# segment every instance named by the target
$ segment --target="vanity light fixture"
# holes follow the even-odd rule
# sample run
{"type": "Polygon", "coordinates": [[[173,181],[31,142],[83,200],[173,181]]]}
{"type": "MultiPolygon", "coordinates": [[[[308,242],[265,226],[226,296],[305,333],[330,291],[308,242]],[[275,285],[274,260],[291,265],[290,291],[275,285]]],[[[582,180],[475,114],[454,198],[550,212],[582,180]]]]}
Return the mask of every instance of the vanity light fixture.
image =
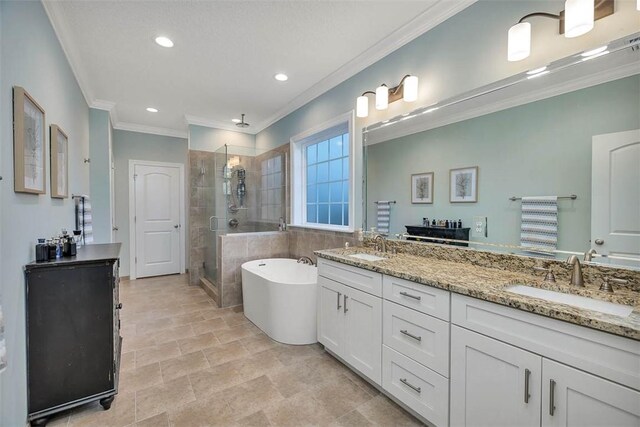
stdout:
{"type": "Polygon", "coordinates": [[[159,36],[155,38],[155,42],[159,45],[166,48],[170,48],[174,46],[174,44],[172,40],[167,37],[163,36],[159,36]]]}
{"type": "Polygon", "coordinates": [[[385,84],[378,86],[375,91],[366,91],[356,99],[356,115],[361,118],[369,116],[369,108],[367,95],[371,94],[375,96],[375,106],[377,110],[383,110],[387,109],[389,104],[401,99],[407,102],[413,102],[417,100],[418,94],[418,76],[405,75],[397,86],[390,88],[385,84]]]}
{"type": "Polygon", "coordinates": [[[147,107],[146,110],[147,111],[153,113],[157,113],[159,110],[155,108],[151,107],[147,107]]]}
{"type": "Polygon", "coordinates": [[[565,0],[565,9],[558,14],[542,12],[536,12],[528,14],[523,17],[514,25],[508,30],[508,53],[507,57],[508,61],[519,61],[526,58],[530,55],[531,47],[531,24],[524,21],[533,17],[542,17],[559,20],[559,33],[564,35],[568,38],[578,37],[590,31],[594,26],[594,21],[610,15],[614,13],[614,0],[565,0]]]}

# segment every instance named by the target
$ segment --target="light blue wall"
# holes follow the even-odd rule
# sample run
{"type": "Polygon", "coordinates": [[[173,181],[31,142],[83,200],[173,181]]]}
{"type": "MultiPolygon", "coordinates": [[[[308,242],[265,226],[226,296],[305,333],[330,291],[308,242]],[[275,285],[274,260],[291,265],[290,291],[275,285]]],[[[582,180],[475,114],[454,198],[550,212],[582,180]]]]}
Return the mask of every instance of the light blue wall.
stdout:
{"type": "Polygon", "coordinates": [[[238,152],[234,154],[240,154],[255,155],[255,135],[208,127],[195,125],[189,125],[189,149],[196,150],[214,152],[226,144],[238,148],[246,148],[249,152],[238,152]]]}
{"type": "MultiPolygon", "coordinates": [[[[115,166],[115,224],[119,229],[116,233],[116,241],[122,242],[121,263],[120,275],[128,276],[130,272],[129,255],[130,246],[129,235],[130,230],[129,219],[129,160],[140,160],[173,163],[179,163],[184,165],[185,175],[188,173],[188,152],[186,139],[140,133],[115,129],[113,133],[113,150],[115,166]]],[[[188,176],[185,176],[185,203],[187,204],[189,183],[188,176]]],[[[189,239],[187,235],[186,244],[189,245],[189,239]]],[[[185,230],[189,229],[185,223],[185,230]]]]}
{"type": "MultiPolygon", "coordinates": [[[[576,201],[565,200],[559,201],[559,232],[558,247],[565,250],[584,251],[589,248],[591,212],[591,158],[592,136],[640,128],[640,75],[630,77],[495,113],[370,146],[368,150],[368,201],[394,199],[398,202],[392,209],[391,233],[406,233],[404,226],[420,224],[423,217],[442,219],[462,219],[466,227],[470,227],[474,215],[488,217],[489,239],[471,237],[472,239],[500,243],[519,244],[521,203],[508,201],[509,196],[563,195],[578,194],[576,201]],[[479,166],[478,203],[449,203],[449,169],[479,166]],[[410,189],[410,174],[434,172],[434,204],[411,204],[410,189]]],[[[368,226],[375,226],[374,209],[368,209],[368,226]]]]}
{"type": "Polygon", "coordinates": [[[94,243],[111,243],[111,237],[111,166],[111,126],[109,112],[91,108],[89,115],[89,124],[90,134],[89,139],[91,164],[90,181],[94,243]]]}
{"type": "Polygon", "coordinates": [[[2,41],[0,55],[0,141],[0,156],[2,176],[1,211],[2,246],[0,290],[5,318],[5,331],[8,353],[8,370],[0,375],[0,426],[23,427],[26,423],[27,405],[26,392],[25,316],[24,280],[22,266],[34,259],[34,245],[37,238],[50,236],[64,227],[70,230],[74,228],[74,207],[71,199],[55,200],[50,198],[49,179],[47,175],[47,194],[39,196],[13,193],[12,86],[17,85],[24,87],[46,111],[46,125],[57,124],[69,135],[69,193],[89,193],[89,165],[83,163],[83,158],[89,157],[88,108],[41,3],[25,1],[15,2],[1,1],[0,6],[0,37],[2,41]]]}

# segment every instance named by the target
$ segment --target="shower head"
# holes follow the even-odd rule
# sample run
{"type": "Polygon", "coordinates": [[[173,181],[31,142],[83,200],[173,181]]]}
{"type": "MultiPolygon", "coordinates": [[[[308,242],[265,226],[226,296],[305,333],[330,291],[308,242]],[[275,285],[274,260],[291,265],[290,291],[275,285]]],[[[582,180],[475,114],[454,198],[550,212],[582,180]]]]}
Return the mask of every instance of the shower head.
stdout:
{"type": "Polygon", "coordinates": [[[244,121],[245,114],[243,112],[241,115],[241,122],[237,123],[236,122],[236,126],[240,127],[241,128],[245,128],[250,126],[250,124],[244,121]]]}

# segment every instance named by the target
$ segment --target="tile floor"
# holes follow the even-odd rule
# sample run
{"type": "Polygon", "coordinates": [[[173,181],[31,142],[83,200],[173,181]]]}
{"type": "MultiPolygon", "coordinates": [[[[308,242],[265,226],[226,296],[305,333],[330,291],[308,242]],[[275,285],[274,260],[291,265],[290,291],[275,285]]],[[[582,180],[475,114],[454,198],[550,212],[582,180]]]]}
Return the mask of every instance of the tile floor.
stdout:
{"type": "Polygon", "coordinates": [[[49,426],[195,426],[308,426],[312,425],[351,426],[408,426],[421,425],[418,421],[324,351],[319,345],[289,346],[272,341],[244,317],[240,307],[218,309],[202,289],[188,285],[187,276],[169,276],[121,283],[121,334],[124,338],[119,392],[110,410],[104,411],[96,402],[57,416],[49,422],[49,426]]]}

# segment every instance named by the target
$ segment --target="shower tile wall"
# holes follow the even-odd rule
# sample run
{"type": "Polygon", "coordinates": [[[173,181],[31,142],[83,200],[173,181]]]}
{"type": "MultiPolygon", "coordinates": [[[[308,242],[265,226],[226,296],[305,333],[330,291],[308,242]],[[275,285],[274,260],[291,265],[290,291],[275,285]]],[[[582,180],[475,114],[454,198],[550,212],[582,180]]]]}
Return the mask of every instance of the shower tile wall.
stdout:
{"type": "Polygon", "coordinates": [[[240,234],[230,234],[219,237],[219,263],[221,267],[218,271],[218,283],[220,283],[220,307],[227,307],[242,304],[242,288],[241,265],[247,261],[264,258],[289,258],[289,232],[272,232],[240,234]]]}
{"type": "Polygon", "coordinates": [[[189,205],[189,246],[190,255],[189,280],[191,285],[198,285],[205,272],[203,264],[205,260],[207,250],[211,250],[211,245],[209,237],[208,210],[207,206],[213,204],[214,176],[205,172],[213,170],[214,153],[202,151],[189,150],[189,178],[190,182],[189,205]]]}

